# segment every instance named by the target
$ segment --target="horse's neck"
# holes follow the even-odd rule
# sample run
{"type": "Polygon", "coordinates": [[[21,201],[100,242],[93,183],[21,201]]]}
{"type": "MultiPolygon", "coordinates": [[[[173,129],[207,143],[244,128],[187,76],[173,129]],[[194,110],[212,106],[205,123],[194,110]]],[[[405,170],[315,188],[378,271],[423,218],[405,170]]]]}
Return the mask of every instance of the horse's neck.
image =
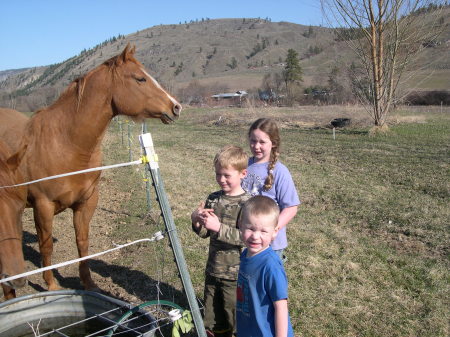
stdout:
{"type": "Polygon", "coordinates": [[[81,90],[83,93],[78,102],[78,91],[81,89],[73,90],[63,101],[62,99],[60,107],[64,109],[59,109],[61,113],[66,114],[63,119],[67,122],[63,124],[67,132],[70,143],[74,145],[83,152],[88,153],[100,150],[101,142],[103,138],[113,114],[111,104],[111,85],[112,81],[110,77],[111,73],[107,71],[102,67],[86,76],[83,84],[77,84],[82,86],[81,90]]]}
{"type": "Polygon", "coordinates": [[[74,150],[88,154],[100,150],[101,143],[110,121],[112,117],[112,109],[105,103],[97,104],[91,104],[80,107],[76,112],[74,108],[69,108],[65,109],[57,106],[53,112],[54,129],[58,131],[52,136],[60,138],[61,144],[68,144],[74,150]]]}
{"type": "Polygon", "coordinates": [[[70,126],[70,133],[71,137],[70,141],[78,147],[88,152],[94,151],[100,149],[101,142],[104,136],[112,116],[112,111],[104,107],[93,108],[85,108],[78,112],[73,125],[70,126]]]}

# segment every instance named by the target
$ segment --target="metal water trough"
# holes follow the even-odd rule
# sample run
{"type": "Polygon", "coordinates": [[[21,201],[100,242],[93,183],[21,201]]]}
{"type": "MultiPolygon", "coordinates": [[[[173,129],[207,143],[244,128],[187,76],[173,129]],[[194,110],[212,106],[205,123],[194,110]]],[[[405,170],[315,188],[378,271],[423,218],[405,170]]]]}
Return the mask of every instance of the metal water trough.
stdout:
{"type": "MultiPolygon", "coordinates": [[[[67,290],[46,292],[24,296],[0,303],[0,337],[68,336],[105,336],[125,314],[130,312],[132,306],[127,303],[98,293],[78,290],[67,290]],[[40,332],[35,334],[30,325],[40,332]]],[[[114,331],[114,335],[127,336],[143,336],[147,337],[154,336],[154,332],[157,327],[155,318],[144,310],[140,310],[123,323],[114,331]]]]}
{"type": "Polygon", "coordinates": [[[349,126],[351,123],[351,119],[349,118],[335,118],[329,123],[335,128],[337,128],[349,126]]]}

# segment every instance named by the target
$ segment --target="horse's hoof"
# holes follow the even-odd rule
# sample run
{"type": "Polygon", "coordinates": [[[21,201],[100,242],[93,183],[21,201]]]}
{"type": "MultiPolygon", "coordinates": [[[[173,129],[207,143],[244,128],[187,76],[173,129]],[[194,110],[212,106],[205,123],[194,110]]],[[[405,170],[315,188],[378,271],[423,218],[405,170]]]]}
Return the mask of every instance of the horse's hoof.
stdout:
{"type": "Polygon", "coordinates": [[[49,285],[48,287],[48,291],[57,291],[62,289],[57,285],[55,284],[53,285],[49,285]]]}
{"type": "Polygon", "coordinates": [[[85,288],[85,290],[86,290],[99,293],[103,293],[103,291],[97,286],[93,286],[95,287],[85,288]]]}
{"type": "Polygon", "coordinates": [[[102,291],[97,285],[97,284],[93,282],[88,282],[90,283],[83,284],[85,290],[90,291],[101,293],[102,291]]]}

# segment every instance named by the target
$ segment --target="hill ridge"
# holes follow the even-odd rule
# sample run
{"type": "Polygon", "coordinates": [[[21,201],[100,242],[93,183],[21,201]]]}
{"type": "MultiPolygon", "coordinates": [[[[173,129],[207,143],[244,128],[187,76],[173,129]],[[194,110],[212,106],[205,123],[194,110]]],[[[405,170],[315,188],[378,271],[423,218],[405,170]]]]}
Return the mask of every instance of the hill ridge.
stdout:
{"type": "MultiPolygon", "coordinates": [[[[49,105],[69,83],[76,78],[83,75],[109,58],[121,52],[128,43],[136,46],[136,57],[149,71],[156,78],[172,92],[187,86],[191,81],[198,81],[207,85],[218,82],[230,90],[247,90],[259,87],[264,76],[269,73],[281,71],[288,49],[295,49],[299,55],[304,74],[304,86],[326,82],[333,66],[350,61],[352,56],[344,41],[336,41],[333,29],[317,26],[308,26],[283,21],[273,22],[267,19],[253,18],[224,18],[200,20],[195,22],[153,26],[131,34],[114,37],[59,63],[46,66],[4,71],[0,71],[0,106],[28,105],[28,109],[35,110],[37,106],[49,105]],[[32,99],[33,95],[41,97],[32,99]]],[[[448,69],[448,61],[444,66],[440,66],[448,69]]],[[[450,21],[447,11],[446,21],[450,21]]]]}

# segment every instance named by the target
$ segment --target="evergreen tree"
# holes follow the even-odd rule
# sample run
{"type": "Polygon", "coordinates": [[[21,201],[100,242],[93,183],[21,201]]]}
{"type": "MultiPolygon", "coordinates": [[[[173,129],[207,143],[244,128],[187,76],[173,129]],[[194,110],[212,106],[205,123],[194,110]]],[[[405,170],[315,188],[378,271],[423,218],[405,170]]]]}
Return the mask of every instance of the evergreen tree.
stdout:
{"type": "Polygon", "coordinates": [[[295,82],[299,81],[303,81],[302,76],[303,72],[301,67],[299,63],[298,54],[294,49],[289,49],[288,52],[286,59],[286,64],[283,73],[283,77],[286,85],[286,89],[289,94],[289,85],[295,82]]]}
{"type": "Polygon", "coordinates": [[[235,69],[236,68],[238,64],[236,58],[234,57],[232,57],[231,61],[232,62],[226,65],[228,66],[232,69],[235,69]]]}

